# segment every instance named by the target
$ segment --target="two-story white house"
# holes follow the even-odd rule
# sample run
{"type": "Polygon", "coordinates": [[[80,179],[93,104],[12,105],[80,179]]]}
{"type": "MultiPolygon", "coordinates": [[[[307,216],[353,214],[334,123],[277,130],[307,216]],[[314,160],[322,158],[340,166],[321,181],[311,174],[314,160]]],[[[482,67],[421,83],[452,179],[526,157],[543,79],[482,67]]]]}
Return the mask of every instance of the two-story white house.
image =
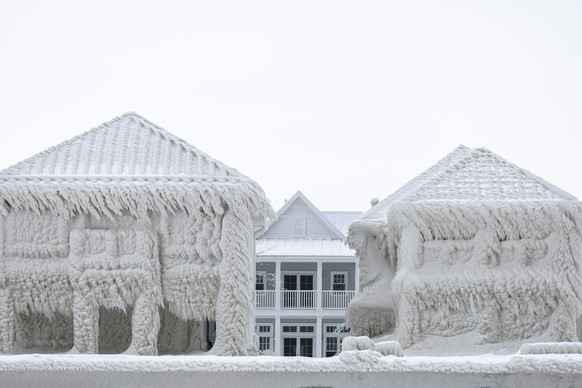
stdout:
{"type": "Polygon", "coordinates": [[[260,350],[286,356],[329,357],[338,353],[342,337],[349,334],[342,330],[346,309],[357,288],[358,277],[356,273],[355,253],[344,244],[349,225],[363,213],[349,211],[327,212],[319,211],[301,192],[297,192],[277,213],[277,217],[267,228],[265,233],[256,240],[256,290],[255,299],[256,329],[260,350]]]}

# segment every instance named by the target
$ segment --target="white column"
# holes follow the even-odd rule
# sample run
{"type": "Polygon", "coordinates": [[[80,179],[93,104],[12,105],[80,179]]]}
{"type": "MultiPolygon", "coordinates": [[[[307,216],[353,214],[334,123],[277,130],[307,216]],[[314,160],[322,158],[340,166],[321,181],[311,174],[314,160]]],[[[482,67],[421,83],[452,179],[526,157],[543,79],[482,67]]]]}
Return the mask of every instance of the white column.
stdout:
{"type": "Polygon", "coordinates": [[[281,261],[276,259],[275,263],[276,263],[275,284],[275,310],[280,310],[281,292],[281,261]]]}
{"type": "Polygon", "coordinates": [[[317,310],[321,310],[323,302],[322,297],[322,288],[323,278],[322,265],[322,261],[318,261],[317,264],[317,306],[316,304],[317,310]]]}
{"type": "Polygon", "coordinates": [[[281,320],[280,316],[276,316],[275,320],[274,335],[273,339],[274,341],[274,351],[276,355],[282,356],[281,345],[282,341],[281,334],[281,320]]]}
{"type": "Polygon", "coordinates": [[[322,317],[318,315],[317,319],[316,330],[316,340],[315,357],[322,357],[322,344],[323,340],[322,329],[322,317]]]}

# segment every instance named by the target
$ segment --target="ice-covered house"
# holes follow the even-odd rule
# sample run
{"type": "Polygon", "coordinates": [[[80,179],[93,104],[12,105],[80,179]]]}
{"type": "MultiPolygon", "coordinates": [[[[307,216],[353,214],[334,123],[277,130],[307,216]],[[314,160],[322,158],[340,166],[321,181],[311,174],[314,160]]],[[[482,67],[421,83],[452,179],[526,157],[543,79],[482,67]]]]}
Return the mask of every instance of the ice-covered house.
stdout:
{"type": "Polygon", "coordinates": [[[358,292],[348,308],[347,322],[354,334],[374,336],[394,331],[393,337],[408,347],[432,335],[441,338],[473,333],[478,343],[489,344],[510,341],[577,341],[577,318],[581,315],[582,215],[581,203],[571,195],[485,149],[472,149],[461,146],[436,164],[366,212],[361,219],[351,225],[348,240],[349,245],[357,251],[360,279],[358,292]]]}
{"type": "Polygon", "coordinates": [[[319,211],[301,192],[296,192],[277,213],[277,219],[270,223],[265,233],[256,240],[256,332],[259,338],[259,350],[283,356],[325,357],[334,355],[339,351],[342,337],[348,335],[343,328],[345,311],[355,292],[357,279],[354,252],[345,245],[345,234],[350,223],[361,216],[362,212],[344,211],[319,211]]]}
{"type": "Polygon", "coordinates": [[[183,353],[212,348],[212,353],[224,355],[254,354],[256,347],[254,336],[253,294],[254,222],[259,223],[273,211],[262,190],[255,182],[136,114],[128,113],[38,154],[0,172],[0,351],[71,351],[85,353],[111,353],[127,351],[135,354],[183,353]]]}

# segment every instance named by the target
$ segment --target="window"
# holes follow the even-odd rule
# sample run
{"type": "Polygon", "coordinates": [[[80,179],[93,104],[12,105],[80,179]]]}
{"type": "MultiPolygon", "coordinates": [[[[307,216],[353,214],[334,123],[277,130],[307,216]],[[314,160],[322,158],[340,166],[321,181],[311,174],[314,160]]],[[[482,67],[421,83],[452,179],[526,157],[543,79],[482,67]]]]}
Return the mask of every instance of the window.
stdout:
{"type": "Polygon", "coordinates": [[[314,331],[314,327],[312,326],[300,326],[300,332],[303,333],[313,333],[314,331]]]}
{"type": "Polygon", "coordinates": [[[314,275],[310,274],[285,274],[284,272],[283,277],[282,308],[310,309],[315,307],[316,296],[314,289],[314,275]]]}
{"type": "Polygon", "coordinates": [[[269,325],[259,325],[259,333],[270,333],[271,329],[271,326],[269,325]]]}
{"type": "Polygon", "coordinates": [[[257,291],[261,291],[265,290],[266,271],[257,271],[256,274],[255,288],[257,291]]]}
{"type": "Polygon", "coordinates": [[[315,324],[288,324],[283,326],[283,356],[296,356],[313,357],[313,349],[315,337],[314,335],[315,329],[315,324]]]}
{"type": "Polygon", "coordinates": [[[262,351],[267,351],[271,349],[271,339],[270,337],[266,337],[262,336],[260,337],[259,338],[259,350],[262,351]]]}
{"type": "Polygon", "coordinates": [[[324,324],[324,357],[331,357],[338,354],[341,350],[341,343],[344,337],[349,336],[349,329],[345,327],[345,324],[324,324]]]}
{"type": "Polygon", "coordinates": [[[303,237],[305,236],[306,224],[306,219],[304,218],[294,218],[293,221],[293,237],[303,237]]]}
{"type": "Polygon", "coordinates": [[[345,272],[331,272],[331,280],[332,290],[337,291],[345,291],[347,288],[347,273],[345,272]]]}
{"type": "Polygon", "coordinates": [[[325,357],[331,357],[337,354],[338,352],[338,337],[326,337],[326,343],[325,341],[326,346],[325,351],[325,357]]]}
{"type": "Polygon", "coordinates": [[[259,351],[271,351],[272,349],[273,338],[272,337],[272,324],[257,324],[255,327],[255,331],[259,339],[259,351]]]}

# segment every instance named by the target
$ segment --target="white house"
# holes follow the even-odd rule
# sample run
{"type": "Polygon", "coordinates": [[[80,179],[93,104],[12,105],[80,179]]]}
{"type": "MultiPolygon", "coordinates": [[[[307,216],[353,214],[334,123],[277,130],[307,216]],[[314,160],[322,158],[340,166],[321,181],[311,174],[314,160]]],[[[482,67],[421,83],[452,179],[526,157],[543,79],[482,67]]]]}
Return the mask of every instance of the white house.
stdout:
{"type": "Polygon", "coordinates": [[[430,168],[364,214],[361,219],[351,225],[348,240],[350,246],[358,252],[360,279],[358,293],[349,306],[347,317],[348,324],[354,334],[373,336],[394,332],[393,336],[405,347],[421,342],[431,336],[451,339],[440,343],[452,348],[460,343],[457,336],[474,334],[469,346],[512,342],[551,341],[577,341],[577,319],[582,312],[581,296],[582,240],[582,204],[574,197],[485,149],[472,149],[461,146],[430,168]]]}
{"type": "Polygon", "coordinates": [[[127,113],[87,132],[38,154],[0,172],[0,350],[4,352],[19,351],[72,351],[84,353],[114,353],[126,351],[137,354],[185,353],[212,348],[213,353],[223,355],[256,354],[253,306],[253,224],[260,223],[273,212],[261,188],[252,180],[134,113],[127,113]]]}
{"type": "Polygon", "coordinates": [[[354,294],[357,284],[354,252],[345,245],[345,234],[350,223],[360,216],[362,212],[320,212],[301,192],[297,192],[278,212],[276,220],[269,225],[265,233],[256,240],[256,292],[255,296],[256,332],[259,337],[259,347],[261,351],[273,352],[277,355],[319,357],[332,356],[338,352],[342,337],[348,335],[342,327],[347,306],[354,294]]]}

